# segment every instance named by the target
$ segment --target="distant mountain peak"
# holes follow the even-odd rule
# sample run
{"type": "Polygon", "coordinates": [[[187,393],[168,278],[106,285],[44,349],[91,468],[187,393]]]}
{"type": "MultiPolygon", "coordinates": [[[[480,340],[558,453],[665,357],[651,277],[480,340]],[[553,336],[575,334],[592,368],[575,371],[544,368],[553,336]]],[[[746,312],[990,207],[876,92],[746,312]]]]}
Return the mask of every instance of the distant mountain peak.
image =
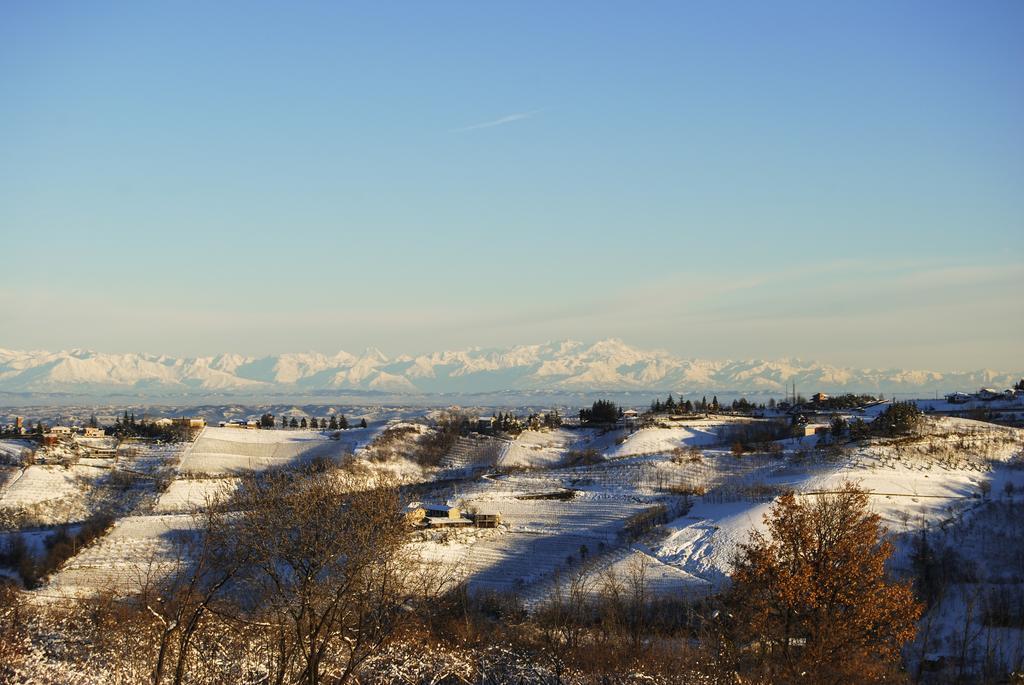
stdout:
{"type": "Polygon", "coordinates": [[[973,390],[982,385],[1008,387],[1024,374],[983,370],[972,372],[945,373],[923,370],[843,368],[794,358],[731,360],[684,359],[664,351],[638,349],[615,337],[588,343],[566,339],[497,349],[469,348],[390,357],[372,346],[358,356],[342,351],[329,355],[318,352],[287,353],[257,357],[231,353],[189,358],[139,353],[106,353],[76,348],[60,352],[0,350],[0,392],[99,395],[126,391],[163,396],[242,392],[251,393],[325,392],[351,390],[430,394],[517,391],[581,392],[628,391],[691,393],[718,392],[783,395],[794,381],[801,392],[913,392],[925,395],[954,389],[973,390]]]}

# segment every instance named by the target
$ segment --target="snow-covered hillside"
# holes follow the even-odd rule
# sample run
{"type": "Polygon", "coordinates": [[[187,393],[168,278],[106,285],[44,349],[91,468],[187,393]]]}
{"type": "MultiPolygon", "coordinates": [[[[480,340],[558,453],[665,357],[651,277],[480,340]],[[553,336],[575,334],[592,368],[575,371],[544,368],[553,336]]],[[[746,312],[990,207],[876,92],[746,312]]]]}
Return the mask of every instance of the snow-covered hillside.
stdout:
{"type": "Polygon", "coordinates": [[[762,393],[782,394],[791,383],[812,390],[927,394],[954,389],[972,390],[983,385],[1006,388],[1024,374],[983,371],[947,373],[893,369],[850,369],[794,359],[730,361],[686,360],[662,351],[639,350],[613,338],[592,344],[568,341],[490,350],[478,348],[390,358],[374,348],[359,354],[290,353],[257,358],[234,354],[189,358],[136,353],[111,354],[77,349],[58,352],[0,350],[0,392],[98,394],[129,391],[137,394],[164,395],[232,392],[300,392],[341,390],[382,391],[394,393],[475,393],[509,391],[646,391],[762,393]]]}

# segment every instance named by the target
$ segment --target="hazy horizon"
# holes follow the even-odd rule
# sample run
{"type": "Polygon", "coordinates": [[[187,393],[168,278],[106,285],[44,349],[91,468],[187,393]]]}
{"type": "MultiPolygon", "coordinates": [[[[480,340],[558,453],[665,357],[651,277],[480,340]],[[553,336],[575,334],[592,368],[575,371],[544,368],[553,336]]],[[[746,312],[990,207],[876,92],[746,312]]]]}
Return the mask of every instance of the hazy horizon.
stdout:
{"type": "Polygon", "coordinates": [[[826,365],[841,368],[865,370],[922,370],[953,373],[989,370],[1006,373],[1024,372],[1024,365],[1005,367],[984,366],[974,367],[911,367],[895,365],[879,366],[863,366],[831,362],[821,358],[792,355],[774,357],[754,356],[740,356],[736,357],[714,356],[704,357],[681,354],[665,348],[639,346],[621,338],[612,336],[600,339],[577,339],[569,338],[529,341],[504,346],[488,345],[474,345],[416,350],[396,349],[390,352],[377,345],[371,345],[361,348],[307,349],[293,349],[262,353],[244,353],[236,349],[210,350],[196,354],[176,354],[156,349],[136,349],[112,350],[81,346],[69,346],[58,348],[0,348],[9,352],[22,353],[60,354],[77,352],[102,355],[142,355],[186,360],[213,359],[226,355],[238,355],[255,360],[292,355],[321,355],[329,358],[339,355],[346,354],[358,359],[379,353],[391,361],[429,356],[437,354],[470,352],[484,354],[505,354],[518,349],[552,346],[561,344],[578,345],[578,351],[606,343],[620,343],[633,350],[653,355],[667,355],[683,361],[754,363],[759,361],[768,363],[795,362],[826,365]]]}
{"type": "Polygon", "coordinates": [[[0,7],[0,147],[0,233],[7,258],[0,269],[0,348],[89,350],[195,356],[229,352],[258,356],[292,351],[378,348],[389,355],[572,339],[619,338],[634,346],[700,359],[808,359],[848,368],[1019,369],[1024,333],[1024,74],[1024,3],[912,3],[742,3],[737,7],[657,2],[637,6],[586,3],[304,4],[7,3],[0,7]]]}

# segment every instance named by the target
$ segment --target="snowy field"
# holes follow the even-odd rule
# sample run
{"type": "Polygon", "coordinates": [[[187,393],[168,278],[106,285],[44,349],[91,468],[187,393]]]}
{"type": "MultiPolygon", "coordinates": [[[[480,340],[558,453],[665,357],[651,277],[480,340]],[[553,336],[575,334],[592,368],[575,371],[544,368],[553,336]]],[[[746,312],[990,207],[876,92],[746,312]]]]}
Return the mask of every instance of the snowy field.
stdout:
{"type": "Polygon", "coordinates": [[[746,542],[751,531],[763,527],[763,516],[771,508],[771,503],[738,502],[714,503],[697,502],[687,514],[674,520],[665,526],[665,538],[650,545],[651,555],[663,563],[681,570],[693,577],[701,579],[705,585],[701,590],[718,589],[726,582],[732,559],[740,544],[746,542]]]}
{"type": "Polygon", "coordinates": [[[64,566],[38,594],[44,598],[67,596],[87,596],[107,591],[123,596],[155,581],[177,567],[181,561],[177,542],[193,530],[193,518],[187,514],[169,515],[130,516],[120,519],[102,539],[82,551],[68,562],[64,566]]]}
{"type": "MultiPolygon", "coordinates": [[[[946,418],[931,422],[920,445],[881,440],[851,450],[840,459],[797,457],[809,450],[817,440],[783,440],[786,456],[745,472],[736,467],[750,457],[734,459],[722,449],[706,448],[699,467],[713,472],[705,478],[715,486],[704,496],[693,497],[693,506],[682,516],[595,562],[586,581],[595,593],[611,573],[623,582],[642,565],[652,592],[699,595],[720,589],[727,583],[733,557],[753,530],[763,528],[763,519],[775,498],[770,494],[791,490],[806,498],[823,497],[849,480],[869,491],[869,505],[896,538],[895,564],[904,564],[913,532],[924,526],[936,527],[972,511],[984,502],[982,492],[1001,493],[1010,481],[1014,488],[1024,485],[1024,472],[1008,465],[1024,458],[1023,432],[966,420],[946,418]],[[763,498],[751,493],[750,486],[769,496],[763,498]]],[[[545,473],[549,487],[573,485],[571,480],[555,479],[556,474],[585,470],[589,477],[575,485],[595,496],[605,493],[623,493],[634,487],[638,495],[649,494],[672,482],[674,465],[661,457],[628,458],[583,469],[552,470],[545,473]]],[[[543,482],[542,475],[520,475],[501,482],[508,489],[526,490],[543,482]]],[[[654,438],[638,433],[639,439],[652,446],[654,438]]],[[[676,429],[650,429],[672,434],[676,429]]]]}
{"type": "Polygon", "coordinates": [[[238,479],[231,477],[218,478],[195,479],[183,478],[174,480],[160,496],[154,508],[154,513],[162,514],[173,513],[188,513],[207,506],[212,503],[221,502],[230,497],[238,485],[238,479]]]}
{"type": "Polygon", "coordinates": [[[13,477],[9,475],[7,482],[0,494],[0,509],[25,507],[76,495],[88,487],[108,471],[91,466],[77,465],[67,467],[52,465],[32,465],[18,471],[13,477]]]}
{"type": "Polygon", "coordinates": [[[333,439],[330,433],[314,431],[266,430],[245,430],[234,428],[206,427],[183,456],[180,469],[182,473],[220,475],[300,464],[316,458],[337,458],[354,452],[365,444],[372,434],[364,429],[353,429],[341,432],[340,439],[333,439]]]}
{"type": "Polygon", "coordinates": [[[587,441],[595,432],[591,430],[572,430],[561,428],[546,430],[526,430],[516,437],[504,452],[498,463],[499,468],[550,468],[561,464],[565,457],[566,452],[587,441]]]}
{"type": "Polygon", "coordinates": [[[465,500],[464,505],[468,510],[483,513],[500,513],[503,525],[498,531],[456,531],[437,540],[415,543],[413,548],[426,562],[448,565],[454,576],[468,579],[473,590],[513,591],[521,592],[582,560],[585,556],[596,555],[619,544],[627,518],[647,509],[650,505],[616,499],[567,501],[549,500],[526,500],[509,497],[465,500]]]}
{"type": "Polygon", "coordinates": [[[18,460],[24,451],[34,451],[37,446],[30,441],[13,439],[0,439],[0,463],[5,462],[13,462],[18,460]]]}
{"type": "Polygon", "coordinates": [[[64,463],[39,463],[18,467],[0,467],[0,524],[8,528],[50,526],[85,520],[96,515],[124,516],[139,508],[146,509],[154,503],[157,495],[157,482],[167,478],[174,468],[184,446],[180,444],[162,444],[132,443],[116,455],[112,453],[101,456],[81,456],[62,445],[57,451],[45,448],[36,451],[37,458],[46,461],[57,459],[64,463]]]}
{"type": "Polygon", "coordinates": [[[75,435],[73,437],[75,444],[87,450],[94,451],[110,451],[115,449],[118,444],[118,438],[109,436],[103,437],[97,437],[91,438],[75,435]]]}
{"type": "Polygon", "coordinates": [[[612,458],[646,454],[668,453],[678,448],[692,446],[703,447],[717,444],[721,441],[716,431],[726,424],[720,421],[696,421],[667,428],[643,428],[631,434],[620,444],[616,445],[607,451],[607,455],[612,458]]]}

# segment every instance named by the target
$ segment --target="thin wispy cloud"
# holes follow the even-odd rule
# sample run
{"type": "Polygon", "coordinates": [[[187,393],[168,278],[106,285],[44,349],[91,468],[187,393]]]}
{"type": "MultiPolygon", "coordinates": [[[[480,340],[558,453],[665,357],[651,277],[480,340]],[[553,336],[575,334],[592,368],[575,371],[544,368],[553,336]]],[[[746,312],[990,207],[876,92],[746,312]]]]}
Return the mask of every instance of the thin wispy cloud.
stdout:
{"type": "Polygon", "coordinates": [[[526,112],[516,113],[509,114],[496,119],[454,129],[450,132],[455,133],[495,127],[514,122],[532,118],[543,110],[538,109],[526,112]]]}

